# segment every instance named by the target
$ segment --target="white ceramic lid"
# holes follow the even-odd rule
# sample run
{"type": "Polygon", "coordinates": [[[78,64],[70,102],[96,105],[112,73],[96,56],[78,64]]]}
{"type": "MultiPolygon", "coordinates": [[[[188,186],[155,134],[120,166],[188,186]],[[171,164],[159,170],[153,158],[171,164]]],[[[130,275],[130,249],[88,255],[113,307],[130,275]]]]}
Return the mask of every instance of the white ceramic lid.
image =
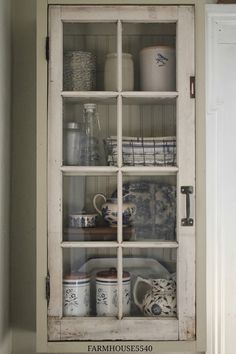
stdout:
{"type": "MultiPolygon", "coordinates": [[[[113,53],[109,53],[105,56],[108,58],[117,57],[118,54],[115,52],[113,53]]],[[[122,57],[127,58],[132,58],[132,54],[128,53],[122,53],[122,57]]]]}

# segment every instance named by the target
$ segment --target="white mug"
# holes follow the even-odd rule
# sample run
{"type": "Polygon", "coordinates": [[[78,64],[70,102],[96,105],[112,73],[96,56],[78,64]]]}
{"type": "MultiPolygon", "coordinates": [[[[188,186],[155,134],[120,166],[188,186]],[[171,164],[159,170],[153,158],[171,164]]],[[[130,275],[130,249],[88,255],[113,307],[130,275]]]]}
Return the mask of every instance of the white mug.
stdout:
{"type": "Polygon", "coordinates": [[[64,316],[78,316],[82,317],[85,316],[89,316],[90,312],[90,280],[89,276],[83,273],[79,273],[68,275],[63,278],[63,288],[64,312],[64,316]]]}
{"type": "MultiPolygon", "coordinates": [[[[97,316],[118,316],[118,288],[117,273],[116,269],[112,269],[105,271],[101,271],[97,273],[96,278],[96,306],[97,316]]],[[[130,315],[131,302],[130,279],[130,274],[127,272],[123,272],[123,284],[122,282],[123,290],[123,315],[130,315]]]]}

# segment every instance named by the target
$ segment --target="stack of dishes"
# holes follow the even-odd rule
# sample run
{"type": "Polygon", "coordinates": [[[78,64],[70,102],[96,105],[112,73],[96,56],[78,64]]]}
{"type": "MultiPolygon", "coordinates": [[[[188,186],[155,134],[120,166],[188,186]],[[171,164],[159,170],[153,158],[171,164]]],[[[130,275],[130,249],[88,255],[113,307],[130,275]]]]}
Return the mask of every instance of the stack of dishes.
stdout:
{"type": "MultiPolygon", "coordinates": [[[[170,137],[150,137],[146,138],[136,137],[123,137],[122,142],[122,149],[123,165],[132,166],[176,166],[176,138],[172,136],[170,137]]],[[[117,165],[117,155],[118,151],[117,144],[117,137],[108,137],[105,141],[107,156],[108,165],[117,165]]]]}
{"type": "Polygon", "coordinates": [[[77,51],[68,51],[64,53],[64,90],[71,91],[88,91],[96,89],[96,57],[91,52],[77,51]]]}

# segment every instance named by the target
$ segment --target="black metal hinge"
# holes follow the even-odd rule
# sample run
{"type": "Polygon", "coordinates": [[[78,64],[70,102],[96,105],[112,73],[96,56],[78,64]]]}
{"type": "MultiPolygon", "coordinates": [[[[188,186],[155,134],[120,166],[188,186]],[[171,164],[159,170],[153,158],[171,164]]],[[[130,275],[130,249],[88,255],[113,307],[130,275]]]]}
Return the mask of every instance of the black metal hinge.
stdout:
{"type": "Polygon", "coordinates": [[[45,48],[45,56],[47,61],[49,61],[50,52],[49,45],[49,38],[47,35],[46,39],[45,48]]]}
{"type": "Polygon", "coordinates": [[[50,298],[50,278],[49,273],[46,277],[45,282],[45,295],[47,300],[47,304],[49,304],[50,298]]]}
{"type": "Polygon", "coordinates": [[[190,78],[190,98],[195,98],[195,78],[196,77],[192,76],[190,78]]]}

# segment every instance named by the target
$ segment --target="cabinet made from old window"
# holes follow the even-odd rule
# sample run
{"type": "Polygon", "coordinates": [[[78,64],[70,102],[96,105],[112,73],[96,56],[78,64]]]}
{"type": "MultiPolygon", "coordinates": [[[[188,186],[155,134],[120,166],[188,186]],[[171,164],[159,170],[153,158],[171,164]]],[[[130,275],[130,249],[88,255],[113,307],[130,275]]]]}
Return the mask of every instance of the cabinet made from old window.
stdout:
{"type": "Polygon", "coordinates": [[[47,342],[81,343],[77,351],[86,350],[86,341],[163,341],[195,341],[195,161],[194,6],[109,6],[49,5],[48,10],[48,100],[46,133],[47,137],[47,206],[46,210],[48,255],[47,264],[47,342]],[[173,69],[163,77],[156,78],[155,66],[158,71],[171,64],[173,69]],[[170,55],[164,51],[171,48],[170,55]]]}

